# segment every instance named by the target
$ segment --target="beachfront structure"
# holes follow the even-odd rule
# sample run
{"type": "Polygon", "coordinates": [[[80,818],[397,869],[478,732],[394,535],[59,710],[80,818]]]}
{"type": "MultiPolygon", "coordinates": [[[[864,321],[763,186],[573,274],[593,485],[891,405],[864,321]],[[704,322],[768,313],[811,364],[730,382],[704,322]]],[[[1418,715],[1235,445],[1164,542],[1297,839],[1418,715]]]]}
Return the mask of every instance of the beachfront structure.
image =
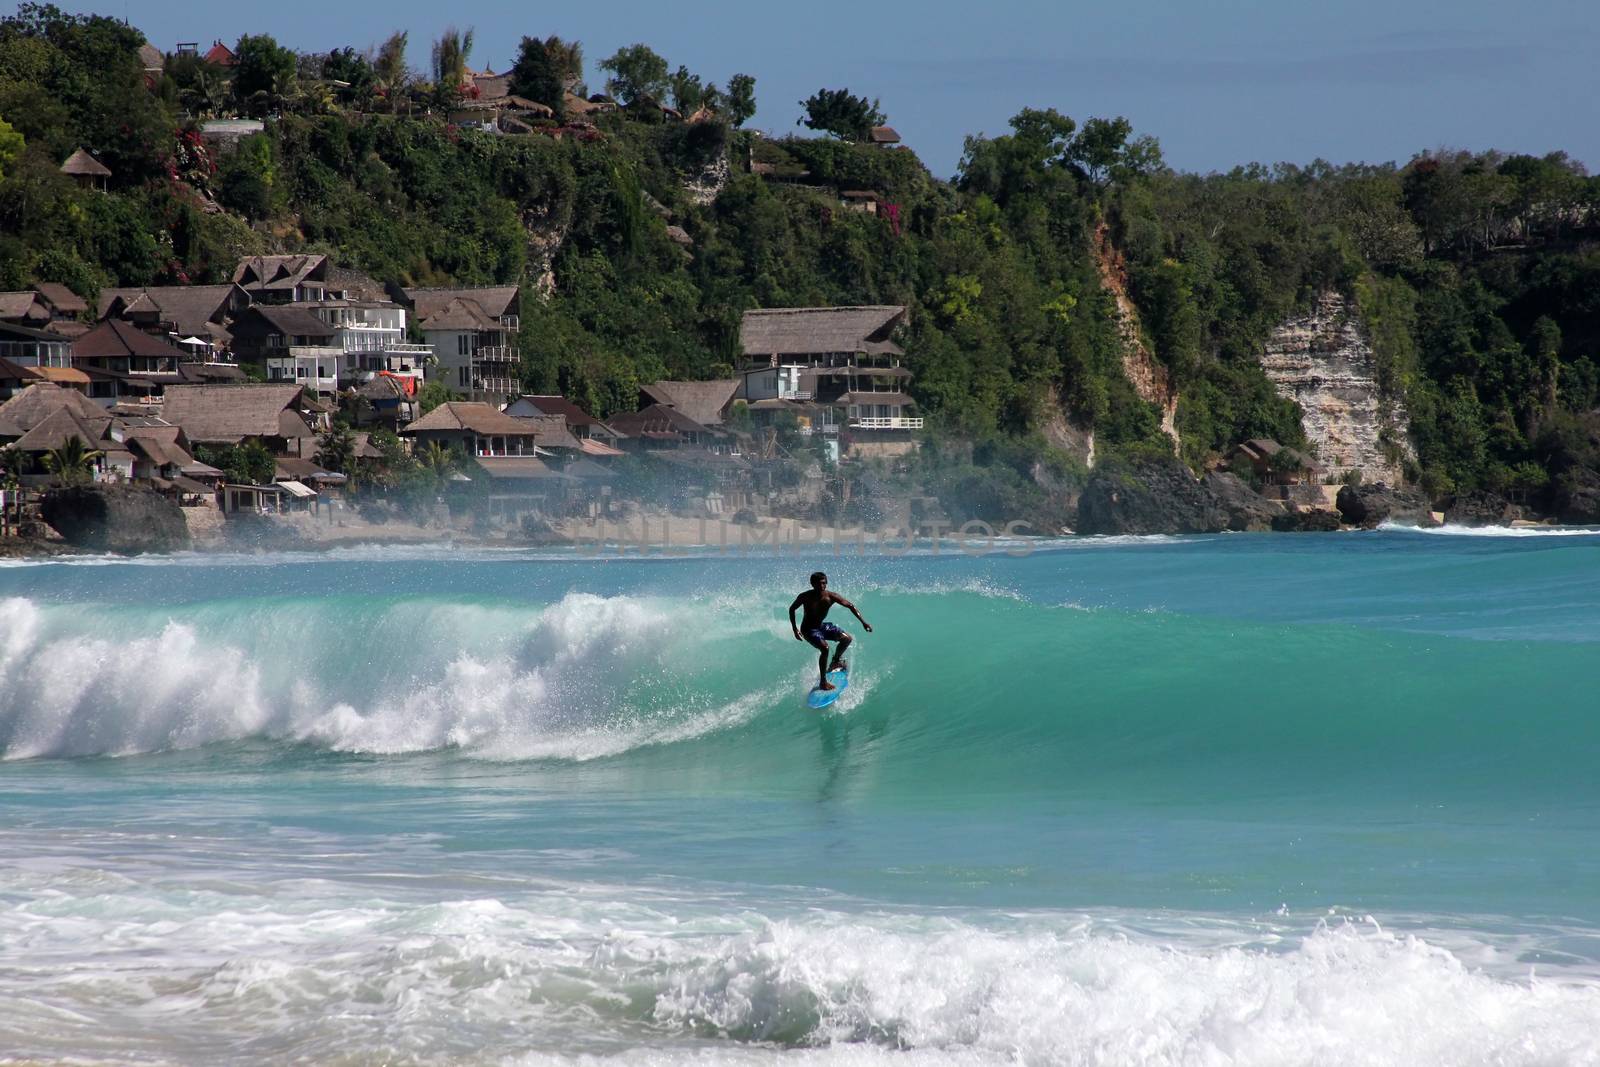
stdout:
{"type": "Polygon", "coordinates": [[[502,404],[516,397],[520,383],[517,337],[520,329],[519,307],[520,289],[515,285],[465,288],[414,288],[404,290],[420,329],[432,350],[432,360],[427,364],[426,381],[441,381],[448,388],[474,399],[502,404]]]}
{"type": "Polygon", "coordinates": [[[455,401],[441,404],[400,432],[422,444],[433,442],[460,449],[468,455],[481,458],[551,455],[554,448],[578,450],[578,441],[566,432],[564,420],[558,416],[514,417],[485,402],[455,401]]]}
{"type": "Polygon", "coordinates": [[[506,414],[516,417],[531,418],[538,416],[560,416],[563,420],[566,431],[577,440],[580,449],[586,456],[610,458],[624,454],[615,445],[619,435],[604,423],[594,418],[573,402],[559,395],[525,395],[519,397],[504,409],[506,414]]]}
{"type": "Polygon", "coordinates": [[[905,326],[907,313],[904,306],[859,306],[851,307],[747,310],[741,324],[741,343],[744,359],[741,390],[757,425],[771,424],[781,412],[792,412],[802,433],[837,437],[850,455],[900,455],[916,448],[915,431],[923,429],[923,419],[913,414],[916,402],[905,392],[913,375],[903,364],[906,355],[895,339],[905,326]]]}
{"type": "Polygon", "coordinates": [[[609,419],[607,424],[620,438],[619,443],[625,450],[636,453],[683,448],[692,448],[709,451],[727,451],[726,435],[724,431],[703,425],[673,406],[653,402],[636,412],[620,414],[609,419]]]}

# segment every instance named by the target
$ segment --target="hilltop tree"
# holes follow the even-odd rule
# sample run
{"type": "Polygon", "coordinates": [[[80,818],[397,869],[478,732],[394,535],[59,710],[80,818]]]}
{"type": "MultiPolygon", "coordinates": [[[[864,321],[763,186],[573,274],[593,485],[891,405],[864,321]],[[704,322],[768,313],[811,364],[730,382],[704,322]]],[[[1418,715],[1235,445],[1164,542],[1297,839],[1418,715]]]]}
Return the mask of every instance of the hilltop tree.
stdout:
{"type": "Polygon", "coordinates": [[[1132,128],[1128,120],[1120,116],[1111,120],[1096,118],[1087,120],[1068,150],[1067,157],[1082,169],[1091,182],[1101,186],[1112,180],[1120,180],[1129,176],[1150,173],[1163,166],[1159,146],[1153,138],[1146,136],[1129,141],[1132,128]]]}
{"type": "Polygon", "coordinates": [[[564,98],[566,73],[561,56],[553,51],[549,43],[534,37],[524,36],[521,41],[518,57],[510,72],[509,88],[512,93],[546,105],[553,109],[558,120],[565,118],[564,98]]]}
{"type": "Polygon", "coordinates": [[[612,72],[606,83],[607,91],[629,105],[647,97],[658,100],[666,95],[669,87],[669,68],[666,60],[644,44],[635,44],[621,49],[600,64],[601,69],[612,72]]]}
{"type": "Polygon", "coordinates": [[[755,91],[756,78],[747,74],[737,73],[730,78],[725,96],[725,109],[728,119],[735,128],[740,127],[754,115],[756,110],[755,91]]]}
{"type": "Polygon", "coordinates": [[[1062,179],[1064,166],[1077,128],[1075,120],[1053,109],[1025,108],[1010,120],[1011,134],[989,138],[980,136],[967,138],[958,174],[958,185],[963,191],[987,196],[1002,206],[1023,195],[1037,192],[1062,179]]]}
{"type": "Polygon", "coordinates": [[[398,110],[398,101],[404,94],[411,80],[411,72],[406,60],[406,51],[408,43],[408,32],[398,30],[385,40],[371,60],[376,90],[390,101],[391,110],[398,110]]]}
{"type": "Polygon", "coordinates": [[[554,34],[545,39],[543,43],[547,54],[556,67],[560,75],[564,89],[578,90],[582,86],[584,58],[582,44],[576,40],[567,41],[554,34]]]}
{"type": "Polygon", "coordinates": [[[440,93],[447,97],[458,96],[467,81],[467,61],[474,44],[474,31],[470,27],[464,34],[451,25],[432,46],[432,67],[435,86],[440,93]]]}
{"type": "Polygon", "coordinates": [[[233,76],[232,91],[237,106],[260,117],[282,106],[293,91],[297,62],[295,53],[279,45],[271,35],[242,35],[235,49],[237,61],[233,76]]]}
{"type": "Polygon", "coordinates": [[[321,78],[330,82],[342,82],[347,88],[338,89],[345,99],[363,103],[369,102],[375,86],[376,76],[371,59],[349,47],[334,49],[321,58],[319,74],[321,78]]]}
{"type": "Polygon", "coordinates": [[[707,96],[721,96],[714,85],[707,87],[698,74],[693,74],[685,66],[681,65],[669,78],[669,91],[673,106],[686,116],[705,104],[709,106],[707,96]]]}
{"type": "Polygon", "coordinates": [[[876,99],[869,102],[866,98],[852,95],[846,87],[838,90],[822,89],[799,103],[807,114],[797,124],[815,130],[826,132],[845,140],[864,140],[872,127],[884,124],[886,120],[876,99]]]}

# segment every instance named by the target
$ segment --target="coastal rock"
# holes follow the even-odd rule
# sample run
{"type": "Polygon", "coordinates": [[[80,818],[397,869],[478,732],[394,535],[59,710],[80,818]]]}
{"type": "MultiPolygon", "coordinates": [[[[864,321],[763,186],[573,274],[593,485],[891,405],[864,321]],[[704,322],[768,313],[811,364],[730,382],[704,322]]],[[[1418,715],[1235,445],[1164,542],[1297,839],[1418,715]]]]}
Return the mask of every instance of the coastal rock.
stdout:
{"type": "Polygon", "coordinates": [[[1230,528],[1230,515],[1214,495],[1175,458],[1145,460],[1132,465],[1104,464],[1093,473],[1078,502],[1078,534],[1167,534],[1219,532],[1230,528]]]}
{"type": "Polygon", "coordinates": [[[1279,532],[1333,532],[1341,529],[1341,522],[1339,513],[1323,509],[1305,508],[1286,513],[1277,517],[1272,524],[1272,529],[1279,532]]]}
{"type": "Polygon", "coordinates": [[[67,543],[79,548],[127,555],[176,551],[190,547],[190,534],[182,511],[174,501],[153,491],[121,486],[87,486],[53,489],[45,493],[40,504],[42,517],[67,543]]]}
{"type": "Polygon", "coordinates": [[[1379,387],[1375,354],[1360,317],[1340,293],[1329,291],[1321,293],[1309,311],[1289,318],[1272,331],[1261,359],[1262,369],[1279,394],[1301,405],[1303,430],[1323,469],[1332,475],[1359,470],[1365,481],[1397,484],[1402,474],[1393,454],[1409,455],[1412,451],[1405,429],[1409,418],[1398,402],[1383,395],[1379,387]],[[1384,448],[1385,439],[1394,447],[1384,448]]]}
{"type": "Polygon", "coordinates": [[[1600,472],[1587,467],[1575,466],[1564,472],[1557,480],[1554,497],[1557,519],[1563,523],[1592,525],[1600,523],[1600,472]]]}
{"type": "Polygon", "coordinates": [[[1447,524],[1474,527],[1491,526],[1508,526],[1513,522],[1524,517],[1523,509],[1511,503],[1499,494],[1486,490],[1475,490],[1459,494],[1444,508],[1445,520],[1447,524]]]}
{"type": "Polygon", "coordinates": [[[1339,489],[1336,502],[1338,512],[1345,522],[1351,525],[1373,528],[1387,521],[1422,526],[1433,526],[1430,501],[1419,492],[1401,488],[1392,488],[1382,483],[1355,486],[1345,485],[1339,489]]]}
{"type": "Polygon", "coordinates": [[[1211,471],[1205,477],[1202,483],[1227,515],[1227,529],[1240,532],[1271,530],[1274,519],[1284,514],[1283,504],[1263,497],[1234,474],[1221,471],[1211,471]]]}

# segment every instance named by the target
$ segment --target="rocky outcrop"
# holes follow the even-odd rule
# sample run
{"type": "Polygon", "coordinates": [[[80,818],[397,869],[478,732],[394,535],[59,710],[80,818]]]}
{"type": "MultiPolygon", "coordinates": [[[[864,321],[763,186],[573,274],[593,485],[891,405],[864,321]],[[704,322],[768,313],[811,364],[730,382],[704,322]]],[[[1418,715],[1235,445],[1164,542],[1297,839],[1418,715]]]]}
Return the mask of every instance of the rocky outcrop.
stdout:
{"type": "Polygon", "coordinates": [[[1396,485],[1402,481],[1402,471],[1392,452],[1411,456],[1406,414],[1399,403],[1381,395],[1373,349],[1358,315],[1339,292],[1324,292],[1307,313],[1290,318],[1272,332],[1261,360],[1261,367],[1281,395],[1297,402],[1303,411],[1302,427],[1322,469],[1332,475],[1358,470],[1364,482],[1396,485]],[[1382,440],[1386,438],[1393,446],[1386,450],[1382,440]]]}
{"type": "Polygon", "coordinates": [[[1374,528],[1385,522],[1422,526],[1433,526],[1430,501],[1422,494],[1412,490],[1392,488],[1382,483],[1355,486],[1345,485],[1338,490],[1337,509],[1344,521],[1350,525],[1374,528]]]}
{"type": "Polygon", "coordinates": [[[554,224],[545,212],[531,211],[525,212],[522,220],[527,239],[528,258],[526,272],[527,276],[532,278],[534,290],[544,299],[554,294],[556,285],[554,270],[555,259],[568,233],[569,223],[554,224]]]}
{"type": "Polygon", "coordinates": [[[1600,473],[1587,467],[1575,466],[1565,471],[1558,477],[1554,492],[1555,517],[1562,523],[1591,525],[1600,524],[1600,473]]]}
{"type": "Polygon", "coordinates": [[[1102,286],[1113,297],[1121,340],[1123,370],[1140,399],[1156,405],[1160,411],[1162,429],[1170,438],[1177,455],[1181,441],[1176,424],[1178,393],[1165,366],[1158,362],[1143,336],[1137,309],[1129,295],[1126,266],[1122,252],[1113,245],[1108,226],[1102,221],[1097,226],[1095,236],[1096,263],[1102,286]]]}
{"type": "Polygon", "coordinates": [[[714,203],[726,185],[731,175],[731,166],[727,154],[720,154],[703,168],[701,172],[685,182],[683,188],[689,200],[697,206],[706,207],[714,203]]]}
{"type": "Polygon", "coordinates": [[[1168,534],[1219,532],[1229,528],[1229,514],[1212,492],[1196,479],[1176,458],[1158,461],[1152,460],[1128,466],[1100,467],[1091,475],[1078,503],[1078,520],[1075,529],[1079,534],[1168,534]]]}
{"type": "Polygon", "coordinates": [[[175,502],[153,491],[120,486],[88,486],[54,489],[46,492],[40,502],[42,518],[69,544],[83,549],[129,555],[175,551],[190,547],[190,536],[182,511],[175,502]]]}
{"type": "Polygon", "coordinates": [[[1263,497],[1233,473],[1212,470],[1202,480],[1203,487],[1211,493],[1227,516],[1227,529],[1241,532],[1270,530],[1275,519],[1285,513],[1283,503],[1263,497]]]}
{"type": "Polygon", "coordinates": [[[1312,508],[1302,508],[1281,515],[1273,520],[1272,529],[1279,532],[1333,532],[1341,529],[1341,519],[1338,513],[1324,509],[1312,508]]]}
{"type": "Polygon", "coordinates": [[[1444,516],[1446,524],[1473,527],[1496,526],[1506,526],[1525,517],[1524,510],[1497,493],[1486,490],[1475,490],[1457,495],[1444,507],[1444,516]]]}

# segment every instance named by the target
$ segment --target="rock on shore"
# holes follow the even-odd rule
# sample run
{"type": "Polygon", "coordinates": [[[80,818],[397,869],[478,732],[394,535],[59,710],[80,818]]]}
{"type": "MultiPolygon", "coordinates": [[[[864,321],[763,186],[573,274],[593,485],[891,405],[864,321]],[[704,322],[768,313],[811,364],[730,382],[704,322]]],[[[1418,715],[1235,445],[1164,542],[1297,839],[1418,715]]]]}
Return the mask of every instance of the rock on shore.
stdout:
{"type": "Polygon", "coordinates": [[[1341,487],[1337,495],[1336,504],[1339,513],[1345,522],[1351,525],[1373,528],[1387,521],[1426,526],[1433,525],[1430,502],[1421,492],[1400,488],[1392,488],[1383,483],[1341,487]]]}
{"type": "Polygon", "coordinates": [[[41,515],[50,526],[60,533],[66,543],[82,549],[132,555],[180,550],[190,547],[189,532],[181,509],[171,500],[153,491],[121,486],[84,486],[48,490],[41,499],[41,515]]]}
{"type": "Polygon", "coordinates": [[[1163,458],[1096,468],[1079,500],[1077,532],[1084,534],[1171,534],[1219,532],[1230,528],[1230,515],[1214,493],[1199,481],[1176,458],[1163,458]]]}

